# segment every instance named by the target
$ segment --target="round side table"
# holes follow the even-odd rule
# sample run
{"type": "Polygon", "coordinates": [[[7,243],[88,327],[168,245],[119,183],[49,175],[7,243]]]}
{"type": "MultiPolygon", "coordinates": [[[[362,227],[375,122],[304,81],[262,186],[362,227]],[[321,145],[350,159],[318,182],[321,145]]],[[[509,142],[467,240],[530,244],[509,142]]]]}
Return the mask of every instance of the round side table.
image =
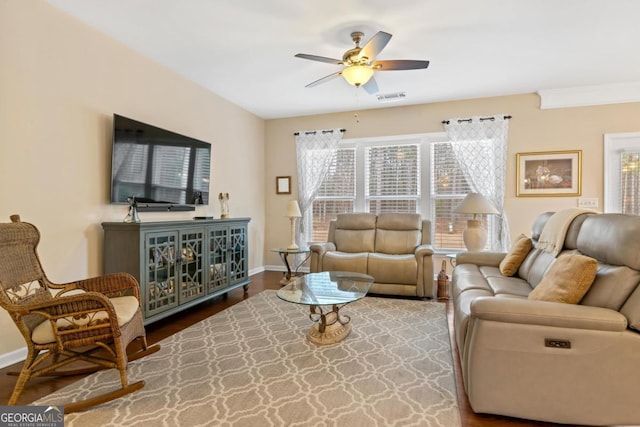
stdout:
{"type": "Polygon", "coordinates": [[[272,252],[276,252],[279,254],[280,258],[285,265],[286,271],[283,277],[280,282],[283,286],[289,283],[298,275],[298,269],[310,258],[311,254],[309,247],[301,247],[296,249],[280,248],[275,248],[271,249],[272,252]],[[304,259],[293,266],[293,268],[288,259],[288,255],[298,255],[303,253],[304,259]]]}

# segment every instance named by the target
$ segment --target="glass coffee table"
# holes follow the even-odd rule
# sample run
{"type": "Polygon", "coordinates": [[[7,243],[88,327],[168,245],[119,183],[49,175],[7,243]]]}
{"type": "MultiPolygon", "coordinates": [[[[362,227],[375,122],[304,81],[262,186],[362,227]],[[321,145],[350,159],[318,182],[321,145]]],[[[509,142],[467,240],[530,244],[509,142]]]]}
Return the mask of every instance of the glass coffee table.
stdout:
{"type": "Polygon", "coordinates": [[[351,332],[350,317],[339,313],[340,308],[351,302],[361,299],[367,294],[375,278],[364,274],[349,272],[319,272],[301,276],[277,291],[277,296],[285,301],[309,306],[310,310],[309,319],[314,322],[307,334],[307,339],[316,344],[331,344],[343,340],[351,332]]]}

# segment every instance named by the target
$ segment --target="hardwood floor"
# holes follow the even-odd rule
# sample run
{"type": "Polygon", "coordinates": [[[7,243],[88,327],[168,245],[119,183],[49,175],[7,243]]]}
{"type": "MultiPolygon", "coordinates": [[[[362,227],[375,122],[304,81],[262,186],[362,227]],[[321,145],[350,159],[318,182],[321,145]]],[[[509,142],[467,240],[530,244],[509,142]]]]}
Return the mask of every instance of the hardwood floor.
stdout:
{"type": "MultiPolygon", "coordinates": [[[[147,335],[149,343],[155,343],[206,318],[266,289],[280,289],[281,272],[263,272],[251,277],[252,282],[247,293],[243,293],[242,288],[229,292],[227,296],[214,299],[180,313],[147,326],[147,335]]],[[[554,424],[534,422],[505,417],[480,414],[475,414],[470,407],[464,391],[461,379],[459,359],[452,336],[451,336],[456,377],[456,383],[462,423],[463,427],[525,427],[550,426],[554,424]]],[[[33,380],[25,387],[18,404],[26,404],[55,391],[79,379],[80,377],[70,378],[41,378],[33,380]]],[[[7,405],[17,377],[6,375],[10,371],[19,371],[20,364],[0,370],[0,405],[7,405]]],[[[451,303],[441,302],[447,305],[447,309],[449,324],[449,330],[453,331],[451,303]]]]}

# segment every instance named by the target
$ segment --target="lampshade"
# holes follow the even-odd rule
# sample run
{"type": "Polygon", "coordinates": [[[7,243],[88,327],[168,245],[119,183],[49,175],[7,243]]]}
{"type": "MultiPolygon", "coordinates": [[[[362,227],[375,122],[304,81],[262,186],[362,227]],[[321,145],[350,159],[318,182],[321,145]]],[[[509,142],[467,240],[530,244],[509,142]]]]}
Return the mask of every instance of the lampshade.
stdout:
{"type": "Polygon", "coordinates": [[[291,218],[294,217],[301,217],[301,212],[297,201],[296,200],[292,200],[288,202],[287,208],[287,212],[286,216],[291,218]]]}
{"type": "Polygon", "coordinates": [[[457,213],[470,214],[498,214],[498,211],[485,197],[478,193],[469,193],[461,203],[455,208],[453,212],[457,213]]]}
{"type": "Polygon", "coordinates": [[[374,73],[374,70],[370,66],[360,65],[353,65],[346,68],[342,71],[342,75],[348,83],[354,86],[358,87],[365,84],[370,80],[374,73]]]}

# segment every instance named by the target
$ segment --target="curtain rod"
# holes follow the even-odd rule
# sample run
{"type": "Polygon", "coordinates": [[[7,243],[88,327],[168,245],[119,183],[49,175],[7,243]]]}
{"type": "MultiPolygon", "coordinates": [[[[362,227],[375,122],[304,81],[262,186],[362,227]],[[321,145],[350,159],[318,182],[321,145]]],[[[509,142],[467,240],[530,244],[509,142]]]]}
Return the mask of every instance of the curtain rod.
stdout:
{"type": "MultiPolygon", "coordinates": [[[[473,120],[470,118],[468,119],[458,119],[457,122],[460,123],[465,122],[469,122],[469,123],[473,120]]],[[[486,117],[478,119],[481,121],[489,120],[493,121],[496,119],[493,117],[486,117]]],[[[509,115],[507,116],[503,116],[503,119],[507,120],[512,118],[513,117],[509,115]]],[[[444,120],[440,123],[444,124],[448,124],[451,122],[448,120],[444,120]]]]}
{"type": "MultiPolygon", "coordinates": [[[[318,132],[316,131],[308,131],[303,133],[306,135],[315,134],[318,132]]],[[[334,130],[332,129],[330,130],[324,130],[320,131],[324,134],[327,133],[333,133],[334,130]]],[[[346,129],[340,129],[340,132],[344,133],[345,131],[346,133],[346,129]]],[[[300,132],[295,132],[294,135],[296,136],[300,135],[300,132]]]]}

